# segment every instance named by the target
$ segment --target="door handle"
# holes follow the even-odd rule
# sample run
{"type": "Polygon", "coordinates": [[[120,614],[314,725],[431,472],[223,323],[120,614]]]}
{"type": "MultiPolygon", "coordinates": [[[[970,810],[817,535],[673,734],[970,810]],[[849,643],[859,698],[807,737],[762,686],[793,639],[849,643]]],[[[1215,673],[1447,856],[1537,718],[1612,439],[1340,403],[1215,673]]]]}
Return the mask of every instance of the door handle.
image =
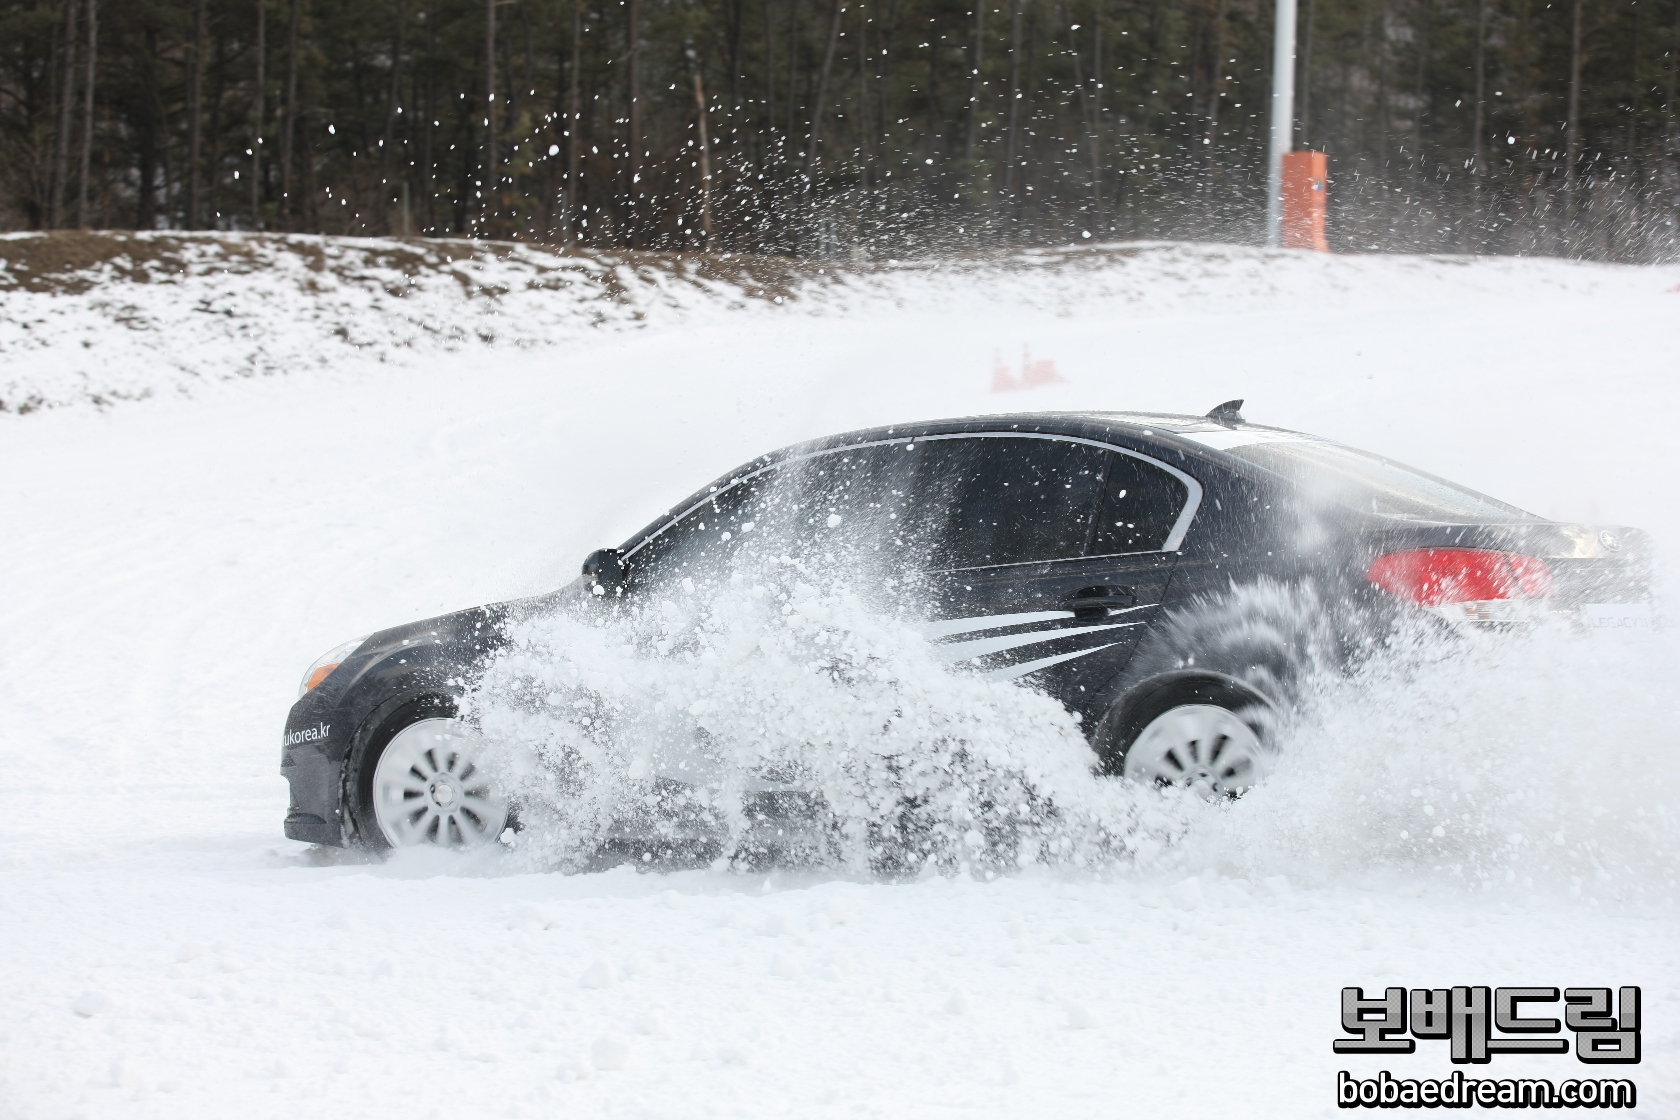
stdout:
{"type": "Polygon", "coordinates": [[[1126,609],[1137,605],[1138,599],[1132,588],[1095,586],[1081,589],[1060,602],[1061,609],[1072,611],[1078,621],[1091,622],[1105,620],[1110,610],[1126,609]]]}

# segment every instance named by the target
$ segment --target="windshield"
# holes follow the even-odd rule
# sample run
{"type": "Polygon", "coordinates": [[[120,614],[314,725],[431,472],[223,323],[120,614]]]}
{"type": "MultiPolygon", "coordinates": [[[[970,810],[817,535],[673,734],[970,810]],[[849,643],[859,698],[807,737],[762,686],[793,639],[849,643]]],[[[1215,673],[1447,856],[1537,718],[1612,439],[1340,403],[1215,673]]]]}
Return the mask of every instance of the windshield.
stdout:
{"type": "Polygon", "coordinates": [[[1456,523],[1536,519],[1526,511],[1378,456],[1329,442],[1304,437],[1272,438],[1225,446],[1224,451],[1294,481],[1314,495],[1367,514],[1402,520],[1456,523]]]}

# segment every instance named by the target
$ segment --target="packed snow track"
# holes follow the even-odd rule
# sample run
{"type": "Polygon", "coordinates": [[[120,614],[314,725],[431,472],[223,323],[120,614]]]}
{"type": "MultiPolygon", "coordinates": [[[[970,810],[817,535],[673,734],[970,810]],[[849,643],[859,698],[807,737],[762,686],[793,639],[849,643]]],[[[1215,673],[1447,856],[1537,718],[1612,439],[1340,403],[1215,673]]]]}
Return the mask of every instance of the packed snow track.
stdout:
{"type": "MultiPolygon", "coordinates": [[[[1379,257],[1294,263],[1256,251],[1165,248],[1114,259],[1124,283],[1051,284],[1040,302],[1021,300],[1031,278],[875,276],[853,305],[839,288],[815,311],[705,307],[640,329],[568,332],[563,343],[416,354],[406,360],[224,381],[139,365],[122,372],[128,401],[101,410],[52,380],[51,351],[30,358],[31,390],[64,406],[0,418],[0,744],[9,763],[0,816],[0,1117],[361,1116],[1328,1117],[1337,1073],[1450,1076],[1445,1043],[1382,1059],[1334,1054],[1342,986],[1642,986],[1644,1061],[1627,1068],[1649,1116],[1680,1116],[1676,642],[1539,644],[1491,661],[1479,679],[1445,668],[1350,696],[1298,744],[1297,762],[1146,866],[885,880],[819,872],[544,873],[506,851],[402,851],[384,860],[284,841],[278,734],[302,669],[333,644],[401,621],[553,588],[700,481],[773,447],[849,428],[962,413],[1084,407],[1191,412],[1240,396],[1250,418],[1363,446],[1557,519],[1642,526],[1670,556],[1680,533],[1673,464],[1679,269],[1379,257]],[[1014,371],[1024,345],[1060,379],[995,393],[997,355],[1014,371]],[[1455,767],[1518,794],[1477,817],[1455,767]]],[[[1570,1057],[1499,1055],[1478,1077],[1601,1077],[1570,1057]]],[[[90,315],[62,331],[67,368],[80,331],[121,330],[90,315]]]]}

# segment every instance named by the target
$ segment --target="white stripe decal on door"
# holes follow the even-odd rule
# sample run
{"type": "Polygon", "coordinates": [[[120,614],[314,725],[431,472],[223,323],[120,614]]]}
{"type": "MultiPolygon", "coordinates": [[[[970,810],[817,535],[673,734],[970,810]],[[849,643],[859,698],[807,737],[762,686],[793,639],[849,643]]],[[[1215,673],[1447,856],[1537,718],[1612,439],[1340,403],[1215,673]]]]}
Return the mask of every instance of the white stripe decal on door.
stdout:
{"type": "Polygon", "coordinates": [[[1127,628],[1145,625],[1143,621],[1046,630],[1036,630],[1025,633],[935,646],[934,651],[936,657],[947,662],[967,660],[1013,648],[1119,628],[1127,628]]]}
{"type": "Polygon", "coordinates": [[[951,635],[1005,627],[1035,622],[1072,618],[1074,614],[1070,611],[1042,611],[1034,612],[961,618],[929,623],[919,627],[920,633],[929,640],[951,635]]]}
{"type": "MultiPolygon", "coordinates": [[[[1028,623],[1073,618],[1075,612],[1058,610],[960,618],[927,623],[918,627],[918,632],[930,640],[957,634],[1009,627],[1028,623]]],[[[1145,603],[1130,607],[1107,609],[1110,616],[1151,609],[1159,605],[1154,603],[1145,603]]]]}
{"type": "Polygon", "coordinates": [[[993,680],[1004,680],[1018,678],[1048,667],[1110,648],[1114,643],[1051,656],[1031,661],[1008,666],[982,674],[982,679],[993,680]]]}

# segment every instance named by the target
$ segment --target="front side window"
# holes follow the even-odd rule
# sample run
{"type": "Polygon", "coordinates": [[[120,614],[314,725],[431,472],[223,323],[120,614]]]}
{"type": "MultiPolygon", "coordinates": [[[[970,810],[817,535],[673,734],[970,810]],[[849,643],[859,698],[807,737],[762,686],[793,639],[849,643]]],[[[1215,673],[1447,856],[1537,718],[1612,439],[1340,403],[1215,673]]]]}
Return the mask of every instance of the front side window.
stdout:
{"type": "Polygon", "coordinates": [[[907,499],[913,467],[902,442],[828,452],[750,473],[743,480],[720,487],[632,554],[629,562],[638,581],[713,580],[737,568],[789,558],[822,566],[855,565],[882,555],[896,555],[902,508],[907,499]]]}
{"type": "Polygon", "coordinates": [[[832,575],[979,568],[1161,550],[1167,543],[1188,498],[1186,483],[1153,463],[1096,446],[1067,440],[1013,436],[959,436],[903,440],[826,452],[749,473],[739,482],[723,485],[630,555],[631,570],[638,581],[712,580],[740,567],[792,558],[832,575]]]}

